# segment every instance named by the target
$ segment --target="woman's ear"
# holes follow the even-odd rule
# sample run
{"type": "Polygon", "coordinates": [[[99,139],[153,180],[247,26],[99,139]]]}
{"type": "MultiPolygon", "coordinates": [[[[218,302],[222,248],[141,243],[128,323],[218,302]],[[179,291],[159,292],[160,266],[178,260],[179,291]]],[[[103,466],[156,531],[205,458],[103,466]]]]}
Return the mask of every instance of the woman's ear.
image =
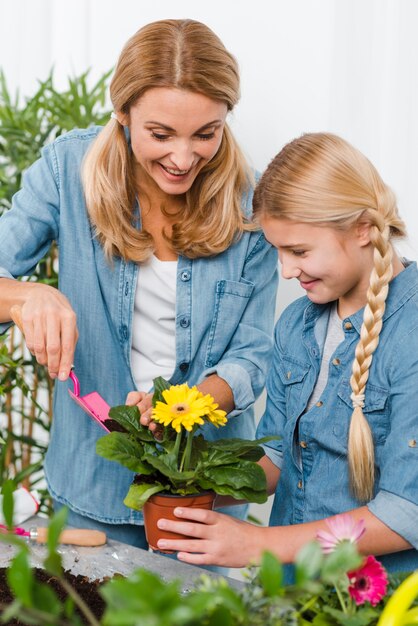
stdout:
{"type": "Polygon", "coordinates": [[[122,111],[118,111],[113,113],[112,112],[112,117],[118,121],[122,126],[128,126],[129,124],[129,114],[125,113],[120,112],[122,111]]]}

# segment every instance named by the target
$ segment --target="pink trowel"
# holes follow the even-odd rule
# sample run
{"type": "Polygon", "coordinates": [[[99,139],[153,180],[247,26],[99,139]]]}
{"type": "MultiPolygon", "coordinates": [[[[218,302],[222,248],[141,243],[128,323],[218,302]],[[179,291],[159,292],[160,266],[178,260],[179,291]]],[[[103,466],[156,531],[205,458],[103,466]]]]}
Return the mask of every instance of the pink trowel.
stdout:
{"type": "Polygon", "coordinates": [[[83,396],[80,396],[80,383],[72,368],[70,373],[70,377],[73,383],[74,392],[68,389],[68,393],[79,406],[98,423],[106,432],[110,432],[105,423],[109,419],[109,413],[110,407],[98,392],[92,392],[83,396]]]}
{"type": "MultiPolygon", "coordinates": [[[[74,391],[68,390],[69,393],[75,402],[107,432],[110,432],[105,423],[109,418],[109,413],[110,407],[98,392],[92,392],[86,395],[80,397],[80,384],[72,368],[70,373],[70,377],[73,383],[74,391]]],[[[21,309],[19,305],[13,305],[10,311],[12,319],[22,332],[22,322],[21,309]]]]}

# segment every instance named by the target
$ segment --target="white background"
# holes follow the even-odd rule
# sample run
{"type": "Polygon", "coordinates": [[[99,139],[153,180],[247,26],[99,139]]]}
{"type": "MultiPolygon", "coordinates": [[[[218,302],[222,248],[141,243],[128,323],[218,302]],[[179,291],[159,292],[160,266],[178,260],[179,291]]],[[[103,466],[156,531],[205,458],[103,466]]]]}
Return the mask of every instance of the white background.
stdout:
{"type": "MultiPolygon", "coordinates": [[[[409,241],[400,248],[410,258],[416,259],[418,247],[418,71],[418,0],[412,0],[140,0],[0,0],[0,64],[10,85],[29,96],[35,88],[37,79],[44,79],[53,66],[57,85],[65,87],[67,76],[90,68],[93,80],[113,66],[124,43],[141,26],[151,21],[167,18],[193,18],[204,22],[214,30],[239,61],[242,80],[242,99],[229,121],[251,163],[261,171],[287,141],[307,131],[331,131],[341,135],[358,147],[374,162],[384,179],[397,193],[401,214],[409,227],[409,241]]],[[[301,292],[296,284],[282,281],[279,289],[278,311],[301,292]]]]}
{"type": "MultiPolygon", "coordinates": [[[[375,164],[385,180],[397,193],[401,214],[408,224],[409,242],[401,247],[403,253],[415,260],[418,249],[418,83],[418,0],[169,0],[0,0],[0,64],[12,89],[18,88],[23,95],[33,93],[37,79],[44,79],[53,66],[57,86],[66,86],[66,76],[91,68],[92,80],[113,67],[124,43],[141,26],[151,21],[167,18],[193,18],[204,22],[214,30],[239,61],[242,80],[242,99],[230,119],[230,123],[251,163],[261,171],[286,142],[303,132],[328,131],[340,134],[362,150],[375,164]]],[[[280,310],[300,292],[297,284],[282,282],[279,291],[278,306],[280,310]]]]}

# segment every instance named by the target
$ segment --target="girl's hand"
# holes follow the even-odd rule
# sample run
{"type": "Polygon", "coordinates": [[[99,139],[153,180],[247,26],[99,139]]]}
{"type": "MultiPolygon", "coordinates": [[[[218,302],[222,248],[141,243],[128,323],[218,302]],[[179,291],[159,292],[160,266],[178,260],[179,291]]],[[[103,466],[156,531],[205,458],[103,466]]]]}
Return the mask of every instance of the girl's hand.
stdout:
{"type": "Polygon", "coordinates": [[[78,333],[75,313],[66,297],[58,290],[47,285],[38,284],[35,289],[32,289],[22,306],[15,305],[10,308],[11,317],[23,333],[28,349],[35,357],[38,363],[45,366],[53,380],[57,377],[63,381],[68,378],[74,358],[75,347],[78,339],[78,333]]]}
{"type": "Polygon", "coordinates": [[[259,561],[262,551],[262,534],[264,529],[242,521],[227,515],[204,509],[184,508],[177,507],[174,511],[175,515],[185,521],[173,521],[161,518],[158,522],[158,528],[186,535],[188,539],[159,539],[157,548],[178,551],[177,558],[182,561],[195,565],[215,565],[229,567],[244,567],[254,561],[259,561]]]}
{"type": "Polygon", "coordinates": [[[148,427],[151,432],[158,438],[159,434],[161,431],[161,426],[151,420],[153,393],[149,393],[137,391],[133,391],[128,393],[125,404],[129,406],[137,406],[141,414],[140,423],[144,426],[148,427]]]}

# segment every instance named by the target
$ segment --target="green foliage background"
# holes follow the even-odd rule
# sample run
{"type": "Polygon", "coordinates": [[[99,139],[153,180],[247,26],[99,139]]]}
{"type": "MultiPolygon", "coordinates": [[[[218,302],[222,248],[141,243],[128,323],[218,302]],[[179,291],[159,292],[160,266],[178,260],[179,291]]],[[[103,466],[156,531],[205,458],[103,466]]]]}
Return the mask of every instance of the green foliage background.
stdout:
{"type": "MultiPolygon", "coordinates": [[[[55,87],[53,72],[44,80],[39,82],[35,94],[23,98],[19,93],[11,94],[4,73],[0,70],[0,215],[10,209],[13,195],[19,190],[25,170],[40,156],[42,148],[62,134],[76,127],[82,128],[103,124],[108,120],[110,112],[107,102],[107,91],[111,71],[106,73],[93,85],[88,71],[69,79],[67,88],[60,90],[55,87]]],[[[10,332],[0,337],[0,437],[5,443],[0,445],[0,486],[9,478],[30,488],[38,485],[43,477],[42,466],[52,415],[52,384],[44,368],[39,366],[25,348],[18,329],[12,328],[10,332]]],[[[32,275],[23,280],[46,282],[53,285],[57,285],[58,259],[57,249],[53,246],[47,256],[40,262],[32,275]]],[[[43,509],[47,509],[45,492],[43,494],[43,509]]]]}

